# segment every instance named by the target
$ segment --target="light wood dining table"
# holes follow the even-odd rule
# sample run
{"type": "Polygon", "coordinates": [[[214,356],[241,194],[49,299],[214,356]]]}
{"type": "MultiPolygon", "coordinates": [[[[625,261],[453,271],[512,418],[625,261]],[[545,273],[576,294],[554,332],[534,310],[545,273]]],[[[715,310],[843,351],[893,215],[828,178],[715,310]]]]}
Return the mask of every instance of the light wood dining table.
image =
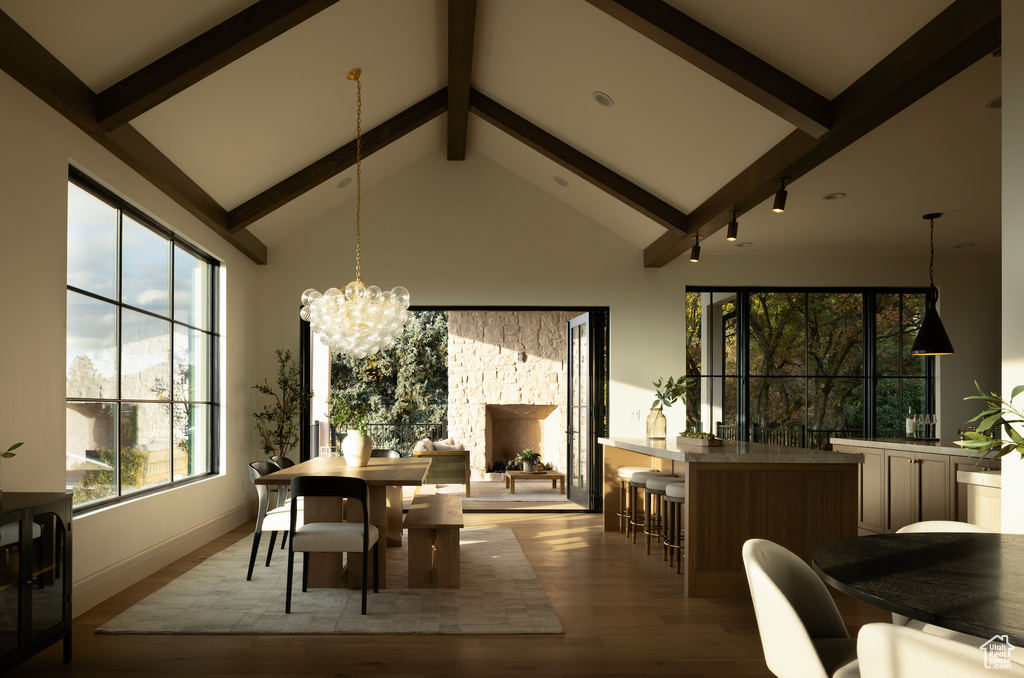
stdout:
{"type": "MultiPolygon", "coordinates": [[[[362,478],[368,485],[368,510],[369,522],[377,526],[380,534],[379,563],[380,588],[386,587],[387,575],[388,547],[402,547],[402,515],[401,486],[422,486],[432,461],[428,458],[371,458],[365,467],[350,467],[343,457],[317,457],[288,468],[262,476],[254,481],[260,484],[281,486],[290,484],[292,479],[299,476],[336,476],[362,478]]],[[[316,588],[361,588],[362,554],[352,554],[347,567],[343,568],[342,553],[310,553],[308,586],[316,588]]],[[[338,522],[344,520],[344,503],[340,498],[322,497],[306,497],[304,501],[304,522],[338,522]]],[[[372,553],[369,567],[372,584],[372,553]]]]}

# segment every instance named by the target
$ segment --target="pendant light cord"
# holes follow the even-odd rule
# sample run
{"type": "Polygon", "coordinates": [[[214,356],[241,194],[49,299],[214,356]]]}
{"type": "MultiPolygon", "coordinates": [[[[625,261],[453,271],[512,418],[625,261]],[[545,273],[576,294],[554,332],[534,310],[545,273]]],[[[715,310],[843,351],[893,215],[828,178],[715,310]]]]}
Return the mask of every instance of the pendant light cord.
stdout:
{"type": "Polygon", "coordinates": [[[929,270],[930,286],[934,287],[933,269],[934,257],[934,217],[930,221],[930,257],[929,270]]]}
{"type": "Polygon", "coordinates": [[[355,81],[357,86],[356,147],[356,281],[361,282],[361,84],[359,77],[362,69],[355,69],[348,74],[348,79],[355,81]]]}

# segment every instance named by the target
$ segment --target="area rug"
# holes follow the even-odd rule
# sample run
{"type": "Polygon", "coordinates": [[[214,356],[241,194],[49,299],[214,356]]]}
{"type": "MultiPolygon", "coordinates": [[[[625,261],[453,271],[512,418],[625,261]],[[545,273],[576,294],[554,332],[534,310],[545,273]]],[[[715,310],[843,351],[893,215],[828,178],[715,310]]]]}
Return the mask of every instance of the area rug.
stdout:
{"type": "Polygon", "coordinates": [[[266,547],[262,545],[252,581],[245,580],[252,538],[246,538],[216,554],[96,629],[96,633],[119,634],[542,634],[563,633],[563,628],[510,528],[479,528],[461,530],[461,587],[457,589],[408,589],[406,550],[394,548],[389,550],[387,589],[368,593],[368,615],[360,615],[361,591],[344,589],[301,589],[301,558],[296,556],[291,614],[284,614],[287,561],[286,553],[276,550],[270,568],[262,566],[266,547]]]}

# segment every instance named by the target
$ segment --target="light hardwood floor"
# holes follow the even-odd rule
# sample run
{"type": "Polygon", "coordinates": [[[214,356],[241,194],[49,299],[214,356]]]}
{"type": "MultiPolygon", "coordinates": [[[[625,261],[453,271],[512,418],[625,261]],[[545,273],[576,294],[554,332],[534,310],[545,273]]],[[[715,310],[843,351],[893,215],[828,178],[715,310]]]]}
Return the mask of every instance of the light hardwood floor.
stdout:
{"type": "MultiPolygon", "coordinates": [[[[749,597],[729,599],[686,599],[681,578],[658,555],[645,556],[641,544],[631,545],[621,534],[601,532],[601,516],[590,514],[466,514],[466,525],[512,527],[565,629],[564,636],[125,636],[94,634],[95,628],[214,552],[251,535],[252,523],[242,526],[81,615],[74,621],[73,662],[64,666],[58,644],[6,673],[10,678],[177,676],[261,676],[315,678],[326,676],[424,677],[429,676],[569,676],[771,676],[765,666],[749,597]]],[[[889,620],[889,614],[839,593],[835,595],[852,635],[864,623],[889,620]]]]}

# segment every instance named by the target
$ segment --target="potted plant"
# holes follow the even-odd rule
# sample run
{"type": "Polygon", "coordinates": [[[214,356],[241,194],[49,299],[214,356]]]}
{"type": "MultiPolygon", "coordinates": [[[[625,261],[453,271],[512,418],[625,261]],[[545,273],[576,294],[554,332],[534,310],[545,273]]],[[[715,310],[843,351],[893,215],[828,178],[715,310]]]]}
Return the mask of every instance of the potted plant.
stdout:
{"type": "Polygon", "coordinates": [[[272,388],[266,380],[252,387],[262,394],[273,397],[275,401],[268,404],[253,414],[257,421],[256,428],[261,440],[263,451],[268,457],[278,455],[284,457],[299,442],[299,416],[307,407],[314,393],[302,387],[299,366],[293,361],[289,350],[278,349],[276,353],[278,361],[277,389],[272,388]]]}
{"type": "Polygon", "coordinates": [[[667,424],[663,409],[671,406],[684,394],[686,389],[692,382],[691,378],[682,376],[677,379],[670,377],[666,380],[660,378],[653,383],[656,396],[647,419],[647,439],[666,439],[667,424]]]}
{"type": "Polygon", "coordinates": [[[370,457],[373,447],[373,443],[367,432],[370,414],[368,405],[364,402],[337,391],[329,399],[329,419],[336,431],[347,430],[346,435],[341,444],[343,454],[348,465],[357,467],[366,466],[370,457]]]}
{"type": "Polygon", "coordinates": [[[540,458],[540,454],[535,452],[530,449],[525,449],[516,456],[516,461],[522,464],[523,471],[528,473],[533,471],[534,464],[538,462],[540,458]]]}
{"type": "Polygon", "coordinates": [[[684,446],[699,447],[699,448],[710,447],[718,447],[722,446],[722,440],[718,438],[712,433],[706,432],[684,431],[679,433],[677,440],[677,444],[684,446]]]}
{"type": "MultiPolygon", "coordinates": [[[[13,450],[17,449],[23,445],[23,442],[19,442],[12,445],[4,452],[0,454],[0,459],[5,458],[11,458],[17,455],[13,450]]],[[[0,484],[0,497],[3,493],[3,487],[1,482],[0,484]]]]}
{"type": "Polygon", "coordinates": [[[1012,389],[1009,402],[994,392],[987,396],[975,381],[979,395],[967,396],[965,400],[982,400],[985,404],[985,409],[969,421],[980,421],[975,432],[965,432],[966,440],[954,441],[958,445],[974,452],[973,456],[990,457],[996,460],[1011,452],[1016,451],[1024,458],[1024,437],[1014,426],[1024,425],[1024,413],[1012,406],[1012,401],[1024,391],[1024,385],[1018,385],[1012,389]],[[1000,437],[1000,431],[1006,434],[1006,439],[1000,437]]]}

